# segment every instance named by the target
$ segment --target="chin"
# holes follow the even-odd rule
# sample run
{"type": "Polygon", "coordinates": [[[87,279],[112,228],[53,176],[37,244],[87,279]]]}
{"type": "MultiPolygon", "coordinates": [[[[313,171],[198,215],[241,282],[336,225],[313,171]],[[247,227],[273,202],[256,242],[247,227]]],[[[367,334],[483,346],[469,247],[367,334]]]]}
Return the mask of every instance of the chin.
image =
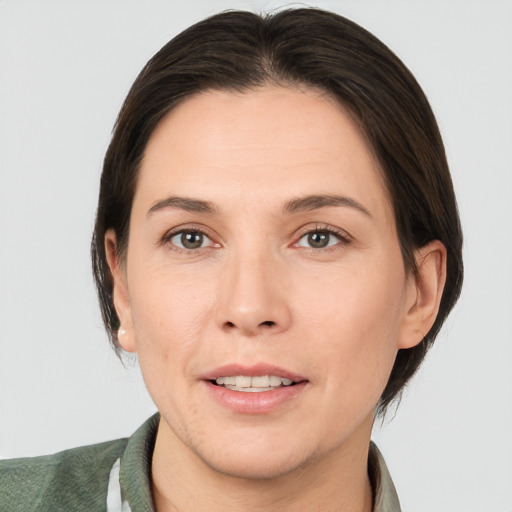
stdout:
{"type": "Polygon", "coordinates": [[[224,460],[202,459],[206,464],[217,473],[234,478],[249,480],[268,480],[277,479],[285,476],[299,469],[303,466],[305,461],[299,460],[295,457],[283,460],[279,460],[269,454],[262,456],[260,453],[257,457],[251,458],[247,457],[239,458],[230,461],[224,460]]]}
{"type": "Polygon", "coordinates": [[[309,455],[304,451],[304,447],[288,446],[284,443],[280,443],[277,447],[275,441],[264,443],[261,439],[251,444],[245,444],[232,441],[229,445],[221,446],[217,445],[213,450],[196,450],[197,454],[205,464],[218,473],[235,478],[251,480],[265,480],[279,478],[291,473],[306,465],[308,461],[315,458],[313,454],[309,455]]]}

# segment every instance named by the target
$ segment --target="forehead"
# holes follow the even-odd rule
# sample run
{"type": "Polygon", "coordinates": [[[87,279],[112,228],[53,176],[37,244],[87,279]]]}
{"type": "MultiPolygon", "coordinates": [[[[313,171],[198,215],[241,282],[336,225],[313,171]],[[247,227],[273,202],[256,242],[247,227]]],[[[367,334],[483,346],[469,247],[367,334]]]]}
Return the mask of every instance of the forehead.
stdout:
{"type": "Polygon", "coordinates": [[[175,193],[186,196],[199,197],[224,204],[237,200],[246,202],[249,198],[282,201],[307,193],[327,194],[334,192],[355,195],[372,203],[387,204],[387,195],[378,163],[357,125],[335,100],[317,90],[269,86],[245,92],[211,91],[201,93],[186,100],[169,113],[158,125],[148,143],[142,163],[135,199],[154,200],[160,195],[175,193]]]}

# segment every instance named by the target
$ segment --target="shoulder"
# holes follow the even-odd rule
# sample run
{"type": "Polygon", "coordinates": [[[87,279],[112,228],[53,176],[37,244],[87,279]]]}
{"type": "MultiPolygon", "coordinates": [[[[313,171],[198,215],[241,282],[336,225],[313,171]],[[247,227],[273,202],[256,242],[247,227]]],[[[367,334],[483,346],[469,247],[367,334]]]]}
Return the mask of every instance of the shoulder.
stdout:
{"type": "Polygon", "coordinates": [[[73,510],[74,512],[104,510],[109,473],[113,464],[124,452],[128,439],[117,440],[68,450],[52,455],[30,458],[24,458],[0,461],[0,509],[11,512],[48,511],[56,512],[73,510]]]}

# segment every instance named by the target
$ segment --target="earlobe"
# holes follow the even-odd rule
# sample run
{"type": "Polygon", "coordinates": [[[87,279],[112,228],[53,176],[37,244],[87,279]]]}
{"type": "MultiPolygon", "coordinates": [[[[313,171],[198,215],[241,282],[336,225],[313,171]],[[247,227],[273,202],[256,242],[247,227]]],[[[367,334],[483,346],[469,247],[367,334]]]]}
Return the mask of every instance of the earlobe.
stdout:
{"type": "Polygon", "coordinates": [[[108,263],[112,277],[113,285],[112,295],[115,309],[120,322],[120,327],[117,334],[118,340],[123,349],[129,352],[136,352],[134,333],[133,335],[133,326],[129,296],[126,281],[126,273],[119,259],[117,244],[117,238],[113,229],[109,229],[105,235],[105,250],[108,263]]]}
{"type": "Polygon", "coordinates": [[[405,317],[402,326],[398,342],[398,349],[412,348],[421,342],[434,323],[438,313],[446,279],[446,248],[440,241],[436,240],[417,250],[416,255],[417,276],[411,276],[407,292],[405,317]]]}

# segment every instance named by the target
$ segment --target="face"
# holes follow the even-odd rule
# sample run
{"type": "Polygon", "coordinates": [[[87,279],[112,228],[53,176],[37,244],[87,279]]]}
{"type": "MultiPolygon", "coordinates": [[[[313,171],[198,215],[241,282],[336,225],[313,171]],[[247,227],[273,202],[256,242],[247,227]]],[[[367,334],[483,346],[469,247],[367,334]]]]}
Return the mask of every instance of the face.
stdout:
{"type": "MultiPolygon", "coordinates": [[[[368,443],[375,408],[389,376],[398,349],[420,342],[411,333],[408,317],[414,303],[416,286],[404,269],[391,206],[377,163],[355,124],[334,101],[314,91],[289,88],[267,87],[245,93],[204,92],[180,104],[158,125],[147,146],[134,199],[126,257],[116,275],[115,304],[126,333],[120,340],[126,349],[137,353],[146,385],[162,416],[159,434],[219,472],[248,477],[275,476],[346,453],[357,443],[368,443]]],[[[109,233],[106,246],[116,243],[109,233]]]]}

